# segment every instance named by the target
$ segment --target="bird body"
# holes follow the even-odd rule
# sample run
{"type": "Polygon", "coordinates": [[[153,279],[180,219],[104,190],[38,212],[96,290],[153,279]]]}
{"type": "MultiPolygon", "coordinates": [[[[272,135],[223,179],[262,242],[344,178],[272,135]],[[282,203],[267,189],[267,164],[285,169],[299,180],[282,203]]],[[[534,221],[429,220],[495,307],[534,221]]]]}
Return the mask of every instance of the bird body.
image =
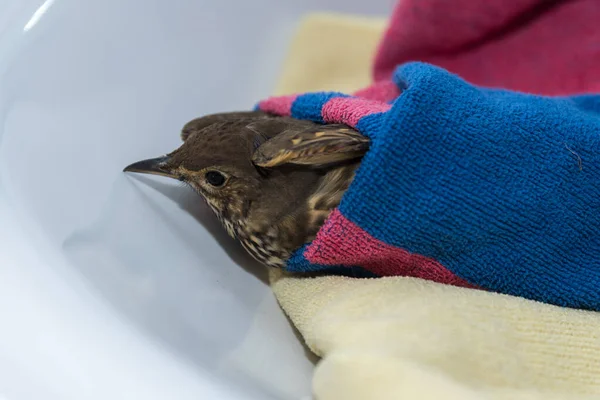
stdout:
{"type": "Polygon", "coordinates": [[[183,127],[181,135],[183,143],[178,149],[162,157],[142,161],[129,165],[124,171],[157,174],[179,179],[189,185],[204,198],[230,236],[238,240],[250,255],[267,266],[282,268],[292,252],[313,239],[333,209],[338,205],[351,182],[369,143],[368,139],[349,127],[342,125],[324,125],[288,117],[275,116],[261,112],[240,112],[210,115],[192,120],[183,127]]]}

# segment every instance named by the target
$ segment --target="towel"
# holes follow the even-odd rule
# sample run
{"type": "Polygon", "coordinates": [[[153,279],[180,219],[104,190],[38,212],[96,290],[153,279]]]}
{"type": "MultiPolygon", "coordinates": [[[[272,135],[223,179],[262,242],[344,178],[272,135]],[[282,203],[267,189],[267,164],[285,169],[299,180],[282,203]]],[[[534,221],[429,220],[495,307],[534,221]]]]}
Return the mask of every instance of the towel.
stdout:
{"type": "Polygon", "coordinates": [[[298,250],[287,263],[286,270],[294,272],[336,271],[345,268],[355,276],[391,276],[395,275],[420,277],[442,283],[478,288],[568,307],[600,310],[600,224],[600,94],[545,96],[477,86],[442,68],[424,62],[408,62],[398,67],[390,78],[351,96],[340,92],[316,92],[271,98],[261,102],[258,108],[273,113],[323,123],[343,123],[353,127],[371,139],[371,143],[352,184],[313,242],[298,250]],[[381,84],[385,84],[385,96],[380,94],[381,84]]]}
{"type": "MultiPolygon", "coordinates": [[[[590,399],[600,397],[600,319],[596,313],[563,308],[515,297],[412,278],[396,277],[366,279],[337,276],[308,277],[276,270],[271,270],[271,287],[281,306],[312,351],[322,358],[316,368],[313,383],[314,397],[319,400],[390,399],[590,399]]],[[[354,59],[370,59],[375,52],[376,42],[386,28],[385,20],[372,20],[357,25],[355,18],[328,14],[308,16],[301,24],[280,78],[276,95],[333,89],[326,83],[336,81],[335,90],[350,93],[365,85],[370,64],[364,61],[362,71],[349,66],[354,59]],[[337,68],[321,68],[322,65],[337,65],[337,68]]]]}
{"type": "Polygon", "coordinates": [[[376,82],[388,80],[398,65],[411,61],[421,61],[430,63],[459,74],[472,84],[550,95],[559,95],[588,92],[600,92],[600,83],[598,69],[600,62],[600,31],[597,23],[600,17],[600,2],[593,0],[490,0],[483,1],[467,0],[402,0],[397,3],[381,42],[373,64],[372,74],[376,82]]]}
{"type": "Polygon", "coordinates": [[[312,351],[322,358],[314,369],[313,392],[316,400],[393,400],[404,399],[433,400],[444,399],[469,400],[473,399],[516,400],[522,399],[541,400],[550,399],[579,400],[600,398],[600,322],[596,313],[553,306],[509,296],[451,286],[414,278],[393,277],[362,279],[337,276],[310,278],[273,272],[272,287],[278,300],[312,351]]]}

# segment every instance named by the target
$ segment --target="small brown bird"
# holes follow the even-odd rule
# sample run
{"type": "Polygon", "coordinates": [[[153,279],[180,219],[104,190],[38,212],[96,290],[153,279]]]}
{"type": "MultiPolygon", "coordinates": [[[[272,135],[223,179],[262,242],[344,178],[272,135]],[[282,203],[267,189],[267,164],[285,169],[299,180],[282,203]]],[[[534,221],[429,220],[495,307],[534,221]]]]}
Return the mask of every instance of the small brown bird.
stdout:
{"type": "Polygon", "coordinates": [[[183,144],[176,150],[164,156],[132,163],[124,171],[161,175],[181,180],[189,185],[204,198],[220,220],[230,236],[240,241],[244,248],[258,261],[271,267],[282,267],[293,251],[312,240],[332,210],[339,205],[343,194],[348,188],[362,157],[369,147],[369,140],[354,129],[344,125],[324,125],[288,117],[275,116],[258,111],[214,114],[192,120],[183,127],[181,134],[183,144]]]}

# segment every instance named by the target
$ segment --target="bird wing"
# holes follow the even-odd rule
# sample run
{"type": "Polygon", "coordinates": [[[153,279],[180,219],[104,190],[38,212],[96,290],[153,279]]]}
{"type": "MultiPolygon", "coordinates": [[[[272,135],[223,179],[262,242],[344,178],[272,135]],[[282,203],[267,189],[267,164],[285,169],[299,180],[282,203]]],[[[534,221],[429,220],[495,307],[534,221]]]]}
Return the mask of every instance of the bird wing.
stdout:
{"type": "Polygon", "coordinates": [[[258,166],[267,168],[287,164],[314,165],[312,166],[326,165],[359,158],[368,150],[370,143],[369,139],[350,127],[343,125],[326,125],[312,124],[308,126],[290,126],[264,143],[254,152],[253,161],[258,166]]]}

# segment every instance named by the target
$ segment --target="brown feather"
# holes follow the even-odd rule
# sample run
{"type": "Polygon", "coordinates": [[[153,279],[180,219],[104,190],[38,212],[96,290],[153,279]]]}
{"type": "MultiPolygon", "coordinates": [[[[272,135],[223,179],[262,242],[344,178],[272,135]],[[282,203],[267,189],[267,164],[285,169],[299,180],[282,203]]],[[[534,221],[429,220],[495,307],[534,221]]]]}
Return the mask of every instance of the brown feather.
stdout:
{"type": "Polygon", "coordinates": [[[258,148],[252,158],[254,163],[263,167],[273,167],[285,164],[316,165],[324,165],[359,158],[367,151],[370,143],[368,139],[356,131],[343,125],[322,125],[313,124],[306,126],[291,126],[281,132],[258,148]]]}
{"type": "Polygon", "coordinates": [[[325,125],[284,117],[279,117],[259,112],[215,114],[192,120],[183,127],[181,135],[184,142],[178,149],[161,158],[159,173],[183,180],[196,190],[206,201],[231,236],[239,240],[251,255],[268,266],[281,267],[293,251],[312,240],[333,209],[338,206],[353,178],[362,156],[368,149],[369,141],[354,129],[341,125],[325,125]],[[218,173],[223,178],[221,187],[210,184],[208,173],[218,173]]]}

